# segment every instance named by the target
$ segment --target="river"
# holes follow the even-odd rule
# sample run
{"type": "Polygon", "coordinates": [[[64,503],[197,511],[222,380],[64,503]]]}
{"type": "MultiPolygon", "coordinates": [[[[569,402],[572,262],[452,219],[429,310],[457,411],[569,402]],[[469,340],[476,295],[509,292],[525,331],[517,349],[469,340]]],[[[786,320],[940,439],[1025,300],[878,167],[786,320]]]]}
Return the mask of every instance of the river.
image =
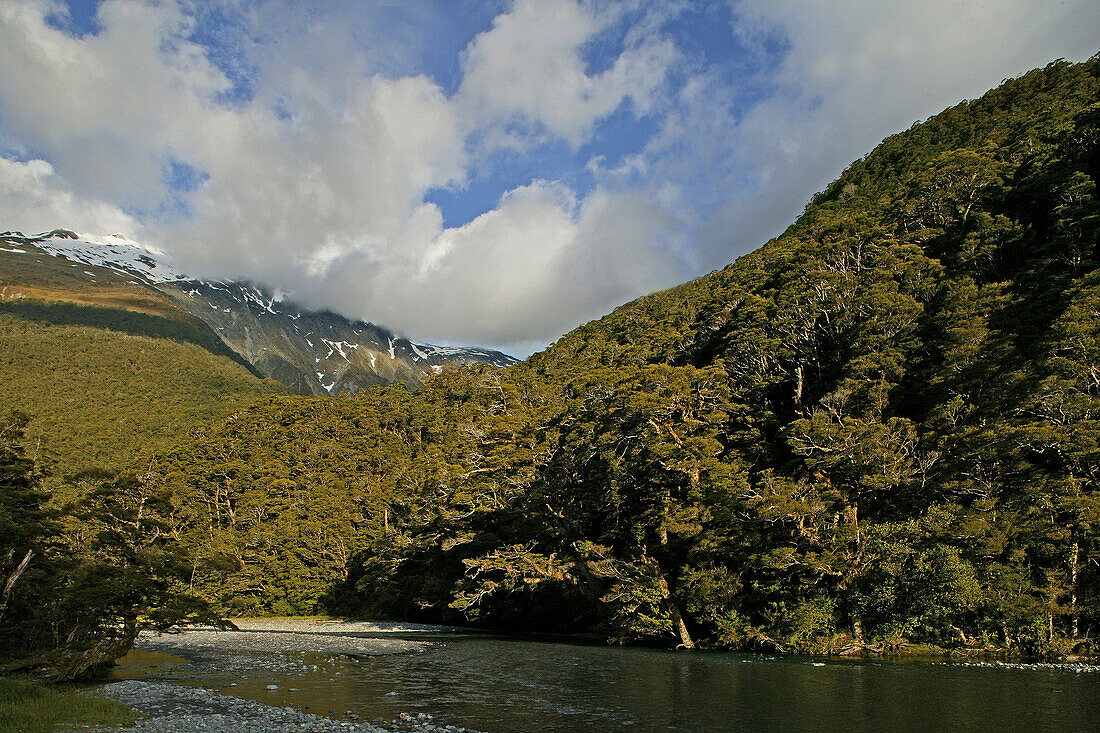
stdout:
{"type": "Polygon", "coordinates": [[[439,634],[421,652],[370,656],[301,651],[286,654],[285,664],[249,663],[256,653],[228,650],[194,664],[174,667],[168,677],[185,684],[200,684],[228,694],[331,716],[389,720],[400,712],[429,713],[440,721],[494,733],[614,731],[1014,731],[1100,731],[1100,672],[1096,667],[1023,669],[996,665],[971,666],[938,662],[792,658],[722,653],[683,653],[629,648],[512,640],[463,634],[439,634]]]}

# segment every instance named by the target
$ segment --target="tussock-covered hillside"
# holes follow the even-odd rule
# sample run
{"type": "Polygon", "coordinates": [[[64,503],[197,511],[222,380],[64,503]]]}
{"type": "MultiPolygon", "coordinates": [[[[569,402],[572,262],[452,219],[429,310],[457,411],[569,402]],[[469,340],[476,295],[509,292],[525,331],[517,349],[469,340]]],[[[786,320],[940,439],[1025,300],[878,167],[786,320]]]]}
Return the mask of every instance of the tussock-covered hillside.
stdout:
{"type": "Polygon", "coordinates": [[[0,405],[27,414],[26,440],[42,469],[53,473],[52,484],[67,473],[92,466],[119,469],[152,457],[155,452],[185,438],[193,427],[221,420],[244,405],[287,391],[279,384],[259,378],[201,322],[158,292],[118,272],[53,257],[32,247],[7,246],[0,253],[0,405]]]}

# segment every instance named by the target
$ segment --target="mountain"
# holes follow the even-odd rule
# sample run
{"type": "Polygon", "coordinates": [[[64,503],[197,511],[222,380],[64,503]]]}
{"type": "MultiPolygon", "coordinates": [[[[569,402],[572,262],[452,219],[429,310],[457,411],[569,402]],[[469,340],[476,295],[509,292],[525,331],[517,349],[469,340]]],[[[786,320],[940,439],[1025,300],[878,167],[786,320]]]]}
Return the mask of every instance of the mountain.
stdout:
{"type": "MultiPolygon", "coordinates": [[[[276,393],[230,357],[256,368],[264,347],[235,351],[191,307],[227,315],[246,310],[265,325],[284,310],[277,295],[246,286],[190,287],[126,248],[88,264],[45,252],[77,239],[9,237],[0,250],[0,396],[52,415],[80,411],[66,423],[67,460],[76,465],[92,433],[131,443],[157,434],[147,409],[188,416],[167,428],[133,485],[159,497],[165,529],[187,557],[187,586],[226,612],[292,614],[317,612],[477,624],[495,629],[596,634],[618,643],[844,654],[937,653],[1063,656],[1088,650],[1100,609],[1100,57],[1081,64],[1053,62],[886,139],[819,193],[784,233],[715,273],[623,305],[523,362],[501,369],[477,362],[444,369],[413,392],[398,384],[331,400],[276,393]],[[127,394],[127,409],[101,402],[127,394]]],[[[289,312],[281,332],[309,335],[310,358],[351,361],[349,333],[302,326],[289,312]]]]}
{"type": "Polygon", "coordinates": [[[637,300],[568,334],[542,353],[506,370],[469,366],[446,372],[417,390],[368,390],[342,401],[306,402],[284,397],[252,406],[164,457],[165,483],[193,516],[179,531],[196,556],[194,583],[211,600],[239,610],[301,613],[323,608],[364,615],[473,623],[500,629],[598,633],[616,642],[828,653],[887,653],[911,648],[1055,655],[1087,647],[1081,636],[1100,621],[1100,216],[1100,59],[1081,64],[1054,62],[887,139],[817,195],[785,233],[719,271],[637,300]],[[243,518],[237,506],[263,507],[243,518]]]}
{"type": "Polygon", "coordinates": [[[25,436],[40,471],[48,472],[51,489],[60,485],[66,475],[90,469],[123,469],[145,461],[200,427],[218,422],[244,406],[289,391],[280,383],[260,378],[250,366],[211,332],[206,324],[179,307],[167,296],[130,275],[57,257],[6,235],[0,247],[0,413],[15,409],[29,417],[25,436]]]}
{"type": "Polygon", "coordinates": [[[206,324],[227,346],[259,374],[282,382],[301,395],[351,394],[364,387],[401,382],[414,389],[449,366],[480,362],[503,368],[518,361],[498,351],[469,347],[442,347],[410,341],[374,324],[348,319],[334,313],[309,311],[286,299],[283,293],[245,282],[214,282],[192,278],[168,266],[160,255],[116,234],[102,239],[61,229],[32,237],[15,232],[0,233],[0,253],[43,252],[69,261],[74,271],[67,276],[107,284],[115,280],[104,278],[99,268],[128,277],[115,284],[129,292],[141,284],[158,292],[178,307],[206,324]]]}

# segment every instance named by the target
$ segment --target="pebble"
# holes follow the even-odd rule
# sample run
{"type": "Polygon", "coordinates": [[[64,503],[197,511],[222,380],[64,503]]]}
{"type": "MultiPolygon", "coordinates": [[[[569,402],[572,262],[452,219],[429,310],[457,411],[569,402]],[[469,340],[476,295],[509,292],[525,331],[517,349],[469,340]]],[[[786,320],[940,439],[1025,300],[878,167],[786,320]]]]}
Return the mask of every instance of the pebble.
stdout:
{"type": "Polygon", "coordinates": [[[313,733],[429,733],[442,729],[452,733],[462,730],[453,726],[440,727],[433,723],[434,717],[425,713],[411,714],[402,712],[390,723],[359,722],[354,711],[346,711],[353,720],[336,720],[300,711],[291,707],[277,707],[249,700],[223,695],[213,690],[140,680],[126,680],[98,686],[98,694],[119,701],[147,715],[129,728],[90,728],[93,733],[234,733],[280,733],[284,731],[300,731],[313,733]]]}
{"type": "Polygon", "coordinates": [[[994,668],[1035,671],[1039,670],[1062,671],[1078,673],[1089,673],[1100,672],[1100,665],[1076,662],[1031,663],[1023,662],[1011,662],[997,661],[995,662],[946,662],[942,663],[952,666],[987,668],[994,668]]]}
{"type": "MultiPolygon", "coordinates": [[[[294,626],[285,623],[286,631],[274,630],[258,633],[254,631],[220,631],[209,629],[199,629],[178,633],[143,633],[139,638],[138,646],[145,649],[179,654],[220,656],[227,648],[239,652],[279,655],[298,652],[315,652],[321,649],[335,653],[335,658],[347,659],[353,657],[422,652],[431,647],[429,642],[340,635],[332,631],[290,631],[294,626]]],[[[315,665],[299,663],[301,671],[309,671],[315,665]]]]}
{"type": "MultiPolygon", "coordinates": [[[[223,694],[203,687],[175,684],[164,679],[187,681],[209,674],[215,676],[244,671],[267,671],[290,675],[318,668],[296,660],[306,651],[332,653],[332,659],[385,654],[420,652],[431,646],[428,642],[346,636],[370,630],[367,623],[321,624],[292,620],[258,623],[259,628],[236,632],[193,630],[165,635],[142,633],[136,647],[186,656],[192,664],[173,667],[152,678],[123,680],[96,686],[95,692],[128,705],[146,715],[131,727],[88,729],[102,733],[280,733],[287,730],[308,733],[433,733],[442,729],[453,733],[464,729],[439,726],[428,713],[400,713],[393,721],[360,722],[357,712],[348,710],[343,715],[351,720],[337,720],[288,707],[279,707],[223,694]]],[[[267,684],[267,691],[279,691],[279,684],[267,684]]],[[[299,688],[287,688],[286,692],[295,692],[299,688]]]]}

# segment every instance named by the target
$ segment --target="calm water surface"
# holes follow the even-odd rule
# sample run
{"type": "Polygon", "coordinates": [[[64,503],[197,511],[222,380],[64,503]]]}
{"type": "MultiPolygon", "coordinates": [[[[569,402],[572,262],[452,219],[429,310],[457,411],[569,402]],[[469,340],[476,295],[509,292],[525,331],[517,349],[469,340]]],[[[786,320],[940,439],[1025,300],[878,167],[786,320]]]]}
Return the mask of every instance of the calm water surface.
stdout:
{"type": "Polygon", "coordinates": [[[684,653],[456,636],[434,639],[430,650],[415,654],[359,658],[318,654],[294,655],[299,673],[246,672],[208,673],[187,680],[242,697],[343,717],[350,711],[367,720],[394,718],[400,712],[433,714],[438,721],[496,733],[522,732],[657,731],[1100,731],[1100,673],[970,667],[923,662],[879,662],[780,658],[732,654],[684,653]],[[281,687],[275,692],[265,690],[273,682],[281,687]]]}

